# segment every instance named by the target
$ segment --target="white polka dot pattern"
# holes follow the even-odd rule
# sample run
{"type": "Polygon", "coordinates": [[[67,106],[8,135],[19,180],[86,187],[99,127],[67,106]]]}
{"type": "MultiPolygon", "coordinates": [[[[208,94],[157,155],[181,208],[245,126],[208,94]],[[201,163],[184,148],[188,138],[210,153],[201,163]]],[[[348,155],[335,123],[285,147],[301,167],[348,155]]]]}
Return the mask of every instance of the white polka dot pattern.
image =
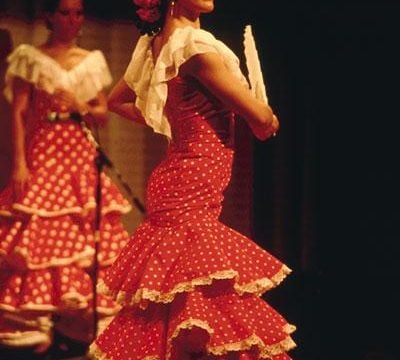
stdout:
{"type": "Polygon", "coordinates": [[[260,297],[262,293],[277,285],[290,271],[286,266],[246,237],[224,225],[218,220],[224,191],[230,179],[233,151],[229,132],[231,114],[223,110],[213,98],[199,91],[196,82],[177,77],[169,82],[167,109],[173,136],[166,159],[156,169],[150,177],[147,190],[148,211],[146,220],[137,230],[114,264],[107,271],[100,287],[125,307],[91,346],[91,354],[97,359],[127,360],[202,359],[254,359],[265,358],[277,360],[291,359],[286,352],[295,345],[289,334],[295,329],[260,297]]]}
{"type": "MultiPolygon", "coordinates": [[[[96,171],[94,161],[95,149],[87,140],[79,125],[71,120],[50,123],[47,119],[49,97],[45,92],[35,89],[31,115],[27,122],[27,160],[31,175],[26,191],[17,199],[13,198],[11,182],[0,194],[0,262],[1,266],[0,311],[0,345],[27,346],[39,342],[47,341],[49,330],[42,330],[32,314],[40,314],[49,319],[52,312],[78,311],[83,320],[86,311],[91,311],[92,280],[87,269],[93,262],[94,249],[95,243],[93,225],[95,206],[96,171]],[[14,318],[16,313],[24,320],[16,322],[7,320],[11,314],[14,318]],[[27,319],[36,323],[26,328],[27,319]]],[[[102,204],[102,218],[100,227],[99,258],[100,269],[99,278],[103,277],[103,269],[113,262],[127,242],[128,236],[120,220],[121,214],[130,210],[130,205],[107,176],[102,173],[101,178],[102,204]]],[[[97,308],[101,316],[107,316],[115,314],[119,307],[112,299],[99,294],[97,308]]]]}

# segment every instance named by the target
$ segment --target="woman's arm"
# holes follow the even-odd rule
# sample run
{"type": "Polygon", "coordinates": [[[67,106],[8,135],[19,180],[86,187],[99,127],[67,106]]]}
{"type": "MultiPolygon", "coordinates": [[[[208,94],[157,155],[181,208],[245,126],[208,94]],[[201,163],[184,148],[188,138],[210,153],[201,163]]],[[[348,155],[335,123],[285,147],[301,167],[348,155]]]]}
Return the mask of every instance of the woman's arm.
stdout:
{"type": "Polygon", "coordinates": [[[226,106],[231,109],[245,119],[256,137],[261,140],[265,140],[274,134],[279,129],[279,123],[277,118],[270,107],[262,101],[254,97],[251,93],[228,69],[225,65],[221,56],[213,53],[205,53],[191,57],[181,68],[181,74],[195,77],[215,96],[226,106]]]}
{"type": "Polygon", "coordinates": [[[146,125],[145,120],[141,112],[135,105],[136,94],[128,86],[123,78],[121,78],[114,87],[111,91],[108,100],[108,106],[111,111],[123,117],[141,124],[146,125]]]}
{"type": "Polygon", "coordinates": [[[13,157],[12,173],[11,173],[13,184],[15,198],[18,198],[25,190],[30,175],[26,160],[25,137],[25,128],[24,119],[29,108],[30,90],[31,85],[27,82],[15,76],[13,83],[13,98],[11,107],[12,113],[12,135],[13,157]]]}

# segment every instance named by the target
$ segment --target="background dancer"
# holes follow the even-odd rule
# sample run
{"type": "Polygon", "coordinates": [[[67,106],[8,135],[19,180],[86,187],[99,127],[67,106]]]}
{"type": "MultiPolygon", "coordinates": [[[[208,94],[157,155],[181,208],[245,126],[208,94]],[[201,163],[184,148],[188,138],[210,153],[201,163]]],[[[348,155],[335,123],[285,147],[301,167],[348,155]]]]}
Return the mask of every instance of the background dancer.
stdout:
{"type": "MultiPolygon", "coordinates": [[[[95,197],[96,171],[94,161],[96,153],[94,146],[88,140],[79,123],[68,117],[50,122],[49,113],[78,113],[88,124],[95,125],[103,123],[106,119],[107,105],[104,88],[111,83],[111,77],[103,54],[99,50],[89,51],[77,46],[77,40],[84,18],[83,0],[55,0],[45,2],[46,20],[50,31],[47,42],[38,47],[25,44],[18,46],[8,59],[5,94],[12,105],[13,163],[10,183],[0,195],[0,257],[1,265],[0,314],[0,344],[5,347],[17,348],[32,347],[39,353],[46,351],[52,342],[53,329],[82,343],[90,341],[92,325],[92,283],[89,273],[93,261],[94,251],[93,221],[96,205],[95,197]]],[[[110,266],[129,237],[120,220],[121,214],[129,212],[130,206],[107,176],[101,174],[102,210],[99,259],[100,269],[110,266]]],[[[102,295],[97,300],[97,310],[100,315],[100,322],[105,321],[117,311],[119,305],[102,295]]]]}

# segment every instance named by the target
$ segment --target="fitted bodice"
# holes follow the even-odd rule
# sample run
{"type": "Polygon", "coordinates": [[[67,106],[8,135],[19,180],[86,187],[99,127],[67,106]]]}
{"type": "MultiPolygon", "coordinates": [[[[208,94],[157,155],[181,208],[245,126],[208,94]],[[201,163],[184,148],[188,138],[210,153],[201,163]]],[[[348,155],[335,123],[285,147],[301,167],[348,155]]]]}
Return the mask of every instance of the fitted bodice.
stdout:
{"type": "Polygon", "coordinates": [[[172,136],[166,159],[157,167],[150,177],[147,194],[148,215],[152,221],[166,225],[173,225],[193,218],[193,213],[215,217],[219,216],[224,191],[230,179],[233,155],[232,144],[232,130],[233,114],[229,111],[195,80],[190,78],[176,77],[168,82],[168,96],[166,106],[166,112],[170,123],[172,136]]]}
{"type": "MultiPolygon", "coordinates": [[[[225,109],[221,103],[198,82],[191,78],[176,77],[168,82],[168,96],[166,106],[166,111],[170,124],[172,132],[172,148],[178,147],[182,149],[193,146],[197,147],[197,151],[202,148],[202,143],[214,143],[223,147],[232,145],[231,130],[233,118],[233,114],[225,109]]],[[[208,152],[208,149],[204,151],[208,152]]]]}

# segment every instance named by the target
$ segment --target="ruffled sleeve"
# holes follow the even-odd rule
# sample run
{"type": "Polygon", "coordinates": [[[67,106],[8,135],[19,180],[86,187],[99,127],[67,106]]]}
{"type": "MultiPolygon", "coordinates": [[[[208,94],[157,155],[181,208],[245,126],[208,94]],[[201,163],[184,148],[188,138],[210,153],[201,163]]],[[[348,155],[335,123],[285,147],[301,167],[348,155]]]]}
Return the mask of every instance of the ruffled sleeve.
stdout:
{"type": "Polygon", "coordinates": [[[148,125],[152,127],[155,132],[171,137],[171,132],[167,117],[164,109],[168,94],[168,89],[167,82],[178,75],[180,66],[193,56],[197,54],[207,53],[211,52],[220,54],[223,58],[226,65],[231,73],[235,76],[242,82],[247,85],[247,82],[240,70],[239,61],[235,54],[222,42],[218,40],[210,33],[206,31],[189,27],[176,29],[162,49],[155,65],[152,56],[151,45],[152,37],[145,35],[140,38],[134,52],[130,63],[125,73],[124,78],[129,87],[136,93],[136,105],[141,111],[148,125]]]}
{"type": "Polygon", "coordinates": [[[9,56],[7,59],[9,65],[6,72],[5,79],[5,84],[4,95],[9,102],[12,102],[13,81],[15,77],[19,77],[28,82],[50,93],[53,93],[55,89],[55,84],[54,79],[57,75],[53,66],[46,66],[42,58],[38,56],[38,52],[32,45],[22,44],[15,49],[9,56]]]}

